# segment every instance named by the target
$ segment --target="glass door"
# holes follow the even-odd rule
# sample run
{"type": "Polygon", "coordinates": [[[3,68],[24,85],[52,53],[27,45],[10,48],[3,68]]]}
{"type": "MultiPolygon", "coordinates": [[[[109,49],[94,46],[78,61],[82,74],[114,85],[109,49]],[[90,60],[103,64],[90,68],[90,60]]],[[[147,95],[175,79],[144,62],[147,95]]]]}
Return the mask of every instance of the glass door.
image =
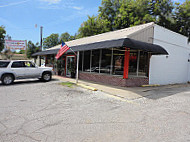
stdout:
{"type": "Polygon", "coordinates": [[[75,67],[74,69],[75,65],[75,56],[67,56],[66,59],[66,76],[71,77],[71,72],[74,71],[75,71],[75,67]]]}

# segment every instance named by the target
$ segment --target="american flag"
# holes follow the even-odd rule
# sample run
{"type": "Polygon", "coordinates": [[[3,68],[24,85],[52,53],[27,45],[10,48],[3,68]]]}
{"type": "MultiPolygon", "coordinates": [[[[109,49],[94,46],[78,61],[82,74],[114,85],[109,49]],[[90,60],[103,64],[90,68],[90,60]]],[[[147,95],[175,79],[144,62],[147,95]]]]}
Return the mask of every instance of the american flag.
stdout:
{"type": "Polygon", "coordinates": [[[59,50],[55,58],[58,59],[68,50],[71,49],[62,41],[61,49],[59,50]]]}

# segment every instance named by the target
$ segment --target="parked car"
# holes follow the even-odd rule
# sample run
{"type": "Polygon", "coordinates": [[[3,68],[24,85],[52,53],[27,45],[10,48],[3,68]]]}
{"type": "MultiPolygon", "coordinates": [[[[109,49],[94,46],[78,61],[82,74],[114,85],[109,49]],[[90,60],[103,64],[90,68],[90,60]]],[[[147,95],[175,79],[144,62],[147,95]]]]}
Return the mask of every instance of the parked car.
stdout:
{"type": "Polygon", "coordinates": [[[1,80],[3,84],[8,85],[13,83],[14,81],[15,80],[20,79],[37,78],[38,78],[43,81],[50,81],[52,77],[52,68],[50,67],[39,67],[34,63],[32,61],[24,60],[21,61],[21,60],[14,61],[0,60],[0,80],[1,80]]]}

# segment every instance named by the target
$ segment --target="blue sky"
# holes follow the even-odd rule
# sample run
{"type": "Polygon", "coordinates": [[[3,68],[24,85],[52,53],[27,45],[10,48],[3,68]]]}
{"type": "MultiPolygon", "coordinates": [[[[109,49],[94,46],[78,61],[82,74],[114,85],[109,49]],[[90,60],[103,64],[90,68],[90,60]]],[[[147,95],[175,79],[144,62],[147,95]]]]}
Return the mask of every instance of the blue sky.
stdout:
{"type": "Polygon", "coordinates": [[[74,35],[78,30],[83,21],[87,20],[87,15],[97,15],[98,11],[98,8],[101,4],[101,0],[0,0],[0,25],[4,25],[8,35],[12,36],[12,39],[19,40],[31,40],[35,43],[40,40],[40,26],[43,26],[43,37],[46,37],[53,33],[58,33],[60,34],[66,32],[71,33],[69,34],[74,35]],[[37,24],[37,28],[35,28],[35,24],[37,24]]]}
{"type": "MultiPolygon", "coordinates": [[[[4,25],[8,35],[9,35],[15,40],[31,40],[35,43],[40,41],[40,26],[43,26],[43,37],[46,37],[53,33],[58,33],[60,34],[66,32],[71,33],[69,34],[74,35],[78,30],[83,21],[87,20],[87,15],[97,15],[98,11],[98,8],[101,4],[101,0],[0,0],[0,25],[4,25]],[[35,24],[37,24],[37,28],[35,28],[35,24]]],[[[173,0],[179,2],[185,1],[183,0],[173,0]]]]}

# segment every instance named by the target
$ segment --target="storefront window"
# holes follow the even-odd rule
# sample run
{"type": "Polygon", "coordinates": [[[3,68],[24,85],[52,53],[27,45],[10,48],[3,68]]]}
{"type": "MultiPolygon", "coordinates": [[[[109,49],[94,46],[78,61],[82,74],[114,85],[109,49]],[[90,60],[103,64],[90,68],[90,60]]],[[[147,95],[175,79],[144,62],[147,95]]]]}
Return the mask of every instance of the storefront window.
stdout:
{"type": "Polygon", "coordinates": [[[137,73],[137,63],[138,51],[131,50],[130,52],[129,61],[129,75],[136,75],[137,73]]]}
{"type": "Polygon", "coordinates": [[[58,75],[64,76],[65,74],[65,56],[63,57],[62,55],[57,61],[57,69],[58,75]]]}
{"type": "Polygon", "coordinates": [[[54,63],[54,56],[52,55],[47,55],[46,58],[46,66],[51,67],[53,67],[54,63]]]}
{"type": "Polygon", "coordinates": [[[99,60],[100,54],[100,50],[92,50],[92,54],[91,59],[92,57],[91,68],[91,72],[97,72],[98,74],[99,70],[99,60]]]}
{"type": "Polygon", "coordinates": [[[115,75],[123,75],[124,62],[125,54],[125,49],[123,48],[113,48],[113,65],[112,74],[115,75]]]}
{"type": "MultiPolygon", "coordinates": [[[[123,76],[124,66],[125,58],[125,54],[126,48],[124,47],[120,47],[122,48],[113,48],[105,49],[84,51],[80,51],[79,68],[80,71],[90,72],[99,73],[103,73],[107,74],[118,75],[123,76]]],[[[148,53],[146,52],[134,50],[131,49],[130,51],[129,62],[129,69],[128,71],[129,75],[136,76],[148,76],[148,71],[149,67],[148,66],[149,64],[148,53]],[[138,62],[138,58],[139,56],[139,60],[138,62]]]]}
{"type": "Polygon", "coordinates": [[[83,57],[84,51],[80,51],[79,54],[79,71],[83,71],[82,68],[83,70],[82,65],[83,67],[83,61],[84,55],[83,57]]]}
{"type": "Polygon", "coordinates": [[[139,69],[139,73],[138,71],[139,76],[147,76],[148,77],[149,62],[148,53],[146,52],[141,51],[140,54],[139,69]]]}
{"type": "Polygon", "coordinates": [[[110,74],[111,68],[111,62],[112,50],[110,49],[102,49],[101,65],[100,69],[100,73],[103,73],[110,74]]]}
{"type": "Polygon", "coordinates": [[[83,65],[83,71],[88,72],[90,72],[90,59],[91,51],[84,51],[84,58],[83,62],[84,60],[83,65]]]}

